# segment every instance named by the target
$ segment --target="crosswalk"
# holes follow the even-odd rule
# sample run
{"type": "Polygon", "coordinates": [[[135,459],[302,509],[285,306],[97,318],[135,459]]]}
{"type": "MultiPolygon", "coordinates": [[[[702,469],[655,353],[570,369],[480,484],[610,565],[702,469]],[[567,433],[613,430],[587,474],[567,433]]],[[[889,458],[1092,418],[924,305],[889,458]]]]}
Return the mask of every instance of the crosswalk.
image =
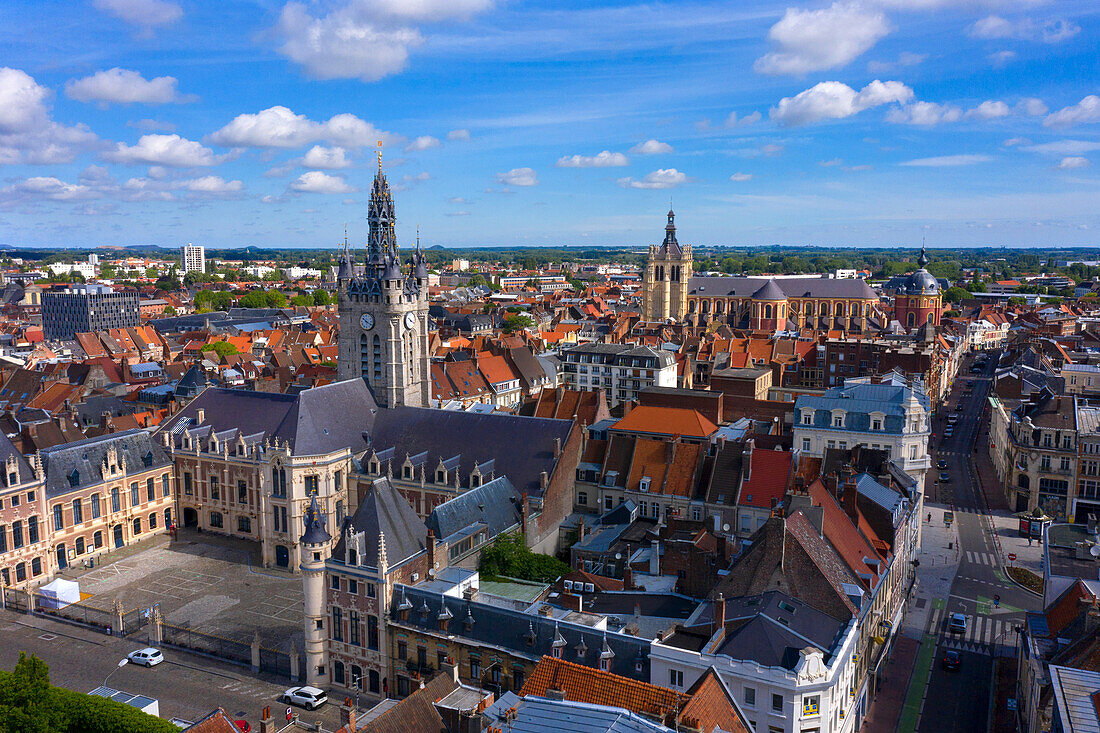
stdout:
{"type": "Polygon", "coordinates": [[[966,507],[956,506],[951,510],[957,513],[982,514],[981,510],[971,507],[966,507]]]}
{"type": "Polygon", "coordinates": [[[1015,643],[1014,621],[981,615],[967,614],[967,631],[963,634],[954,633],[947,631],[947,618],[949,614],[945,609],[933,609],[930,621],[929,631],[940,636],[943,648],[986,654],[992,654],[992,645],[997,644],[1011,645],[1015,643]]]}
{"type": "Polygon", "coordinates": [[[984,565],[993,567],[997,567],[998,563],[996,557],[992,553],[971,551],[965,551],[966,561],[971,564],[984,565]]]}

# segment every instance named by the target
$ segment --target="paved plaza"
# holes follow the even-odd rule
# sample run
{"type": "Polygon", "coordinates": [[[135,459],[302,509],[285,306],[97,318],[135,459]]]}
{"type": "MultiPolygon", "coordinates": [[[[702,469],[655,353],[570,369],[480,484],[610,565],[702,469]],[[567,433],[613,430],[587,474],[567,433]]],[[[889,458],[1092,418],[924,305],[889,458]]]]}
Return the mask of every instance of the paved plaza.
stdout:
{"type": "Polygon", "coordinates": [[[118,599],[127,611],[135,608],[150,609],[157,604],[166,623],[248,643],[259,632],[262,645],[269,648],[288,650],[292,642],[302,649],[302,586],[301,577],[259,567],[255,556],[258,550],[252,543],[184,530],[173,540],[163,535],[134,547],[106,555],[91,569],[76,567],[62,573],[62,577],[78,581],[87,605],[109,610],[118,599]]]}

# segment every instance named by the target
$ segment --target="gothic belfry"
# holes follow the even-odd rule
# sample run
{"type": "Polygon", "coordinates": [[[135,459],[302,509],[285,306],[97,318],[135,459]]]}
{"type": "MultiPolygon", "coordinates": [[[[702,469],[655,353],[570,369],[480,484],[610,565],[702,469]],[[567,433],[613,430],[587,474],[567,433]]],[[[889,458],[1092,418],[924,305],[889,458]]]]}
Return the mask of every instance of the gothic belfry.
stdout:
{"type": "Polygon", "coordinates": [[[338,380],[361,378],[367,382],[379,404],[385,406],[428,406],[430,397],[428,338],[427,263],[418,243],[404,271],[396,242],[394,203],[382,166],[382,158],[379,150],[379,167],[372,186],[368,214],[369,230],[365,268],[357,275],[346,241],[338,276],[338,304],[340,327],[338,362],[338,380]]]}
{"type": "Polygon", "coordinates": [[[675,213],[670,209],[665,230],[665,238],[660,246],[650,245],[643,276],[642,309],[642,321],[650,322],[671,319],[682,320],[686,312],[687,302],[688,282],[694,272],[691,245],[680,245],[676,237],[675,213]]]}

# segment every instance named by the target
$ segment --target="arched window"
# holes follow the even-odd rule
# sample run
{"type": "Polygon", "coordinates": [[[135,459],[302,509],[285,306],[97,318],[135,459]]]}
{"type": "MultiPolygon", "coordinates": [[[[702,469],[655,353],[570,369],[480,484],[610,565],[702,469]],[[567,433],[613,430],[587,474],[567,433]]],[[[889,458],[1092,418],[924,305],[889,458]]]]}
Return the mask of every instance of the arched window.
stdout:
{"type": "Polygon", "coordinates": [[[118,487],[111,488],[111,512],[119,512],[121,507],[120,502],[120,492],[118,487]]]}
{"type": "Polygon", "coordinates": [[[767,319],[771,319],[773,315],[773,310],[771,304],[766,304],[764,307],[764,317],[767,319]]]}
{"type": "Polygon", "coordinates": [[[376,383],[380,382],[382,378],[382,356],[381,339],[376,333],[373,338],[373,371],[372,380],[376,383]]]}
{"type": "Polygon", "coordinates": [[[927,318],[927,323],[930,324],[934,324],[934,322],[935,316],[933,312],[929,312],[927,318]]]}
{"type": "Polygon", "coordinates": [[[694,314],[696,311],[697,302],[694,299],[689,301],[688,308],[689,313],[694,314]]]}
{"type": "Polygon", "coordinates": [[[717,314],[722,314],[724,309],[724,305],[722,301],[715,301],[714,312],[717,314]]]}
{"type": "Polygon", "coordinates": [[[142,525],[140,517],[134,519],[132,525],[133,533],[135,536],[140,534],[141,532],[142,525]]]}
{"type": "Polygon", "coordinates": [[[345,685],[345,668],[343,663],[339,661],[335,661],[333,664],[333,678],[334,684],[345,685]]]}
{"type": "Polygon", "coordinates": [[[825,318],[829,317],[830,313],[830,304],[827,302],[825,302],[820,305],[820,315],[825,318]]]}
{"type": "Polygon", "coordinates": [[[845,305],[842,303],[838,303],[836,307],[836,317],[844,317],[845,313],[845,305]]]}
{"type": "Polygon", "coordinates": [[[907,317],[907,326],[911,328],[915,325],[915,313],[910,312],[907,317]]]}
{"type": "Polygon", "coordinates": [[[370,355],[369,347],[369,343],[366,335],[361,335],[360,340],[361,376],[367,376],[369,372],[370,363],[369,359],[370,355]]]}

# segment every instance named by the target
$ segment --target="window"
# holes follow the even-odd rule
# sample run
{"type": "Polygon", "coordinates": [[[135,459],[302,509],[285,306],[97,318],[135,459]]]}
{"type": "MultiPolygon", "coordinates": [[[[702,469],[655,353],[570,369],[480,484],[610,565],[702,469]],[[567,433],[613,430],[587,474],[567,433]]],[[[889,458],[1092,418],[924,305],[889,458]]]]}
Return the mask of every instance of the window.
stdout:
{"type": "Polygon", "coordinates": [[[248,486],[246,481],[240,480],[237,485],[237,503],[242,504],[248,504],[248,486]]]}
{"type": "Polygon", "coordinates": [[[812,425],[813,421],[813,413],[810,411],[803,411],[802,416],[802,425],[812,425]]]}
{"type": "Polygon", "coordinates": [[[101,498],[100,494],[96,493],[91,496],[90,501],[91,519],[99,519],[101,515],[101,508],[100,506],[101,498]]]}
{"type": "Polygon", "coordinates": [[[152,477],[148,477],[147,480],[146,494],[148,503],[154,501],[156,498],[155,479],[152,477]]]}
{"type": "Polygon", "coordinates": [[[134,519],[132,524],[133,532],[134,536],[141,534],[142,528],[141,517],[134,519]]]}
{"type": "Polygon", "coordinates": [[[332,610],[331,634],[334,641],[343,642],[342,612],[341,608],[334,606],[332,610]]]}
{"type": "Polygon", "coordinates": [[[357,611],[351,610],[349,613],[349,643],[356,646],[361,646],[361,636],[359,615],[357,611]]]}
{"type": "Polygon", "coordinates": [[[75,544],[75,554],[79,555],[84,553],[85,549],[85,543],[83,537],[77,537],[75,544]]]}
{"type": "Polygon", "coordinates": [[[692,521],[700,521],[702,517],[702,508],[698,506],[692,506],[692,521]]]}
{"type": "Polygon", "coordinates": [[[139,487],[137,482],[132,482],[130,485],[130,506],[133,507],[137,506],[140,502],[140,494],[139,487]]]}
{"type": "Polygon", "coordinates": [[[782,713],[784,708],[784,700],[783,695],[772,693],[772,711],[782,713]]]}
{"type": "Polygon", "coordinates": [[[0,553],[7,552],[7,540],[6,527],[0,524],[0,553]]]}
{"type": "Polygon", "coordinates": [[[878,418],[874,418],[872,421],[872,430],[878,431],[882,430],[882,420],[878,418]]]}
{"type": "Polygon", "coordinates": [[[587,506],[588,501],[586,492],[578,492],[577,497],[577,504],[581,506],[587,506]]]}
{"type": "Polygon", "coordinates": [[[276,466],[272,468],[273,487],[272,492],[274,496],[278,497],[285,498],[286,494],[286,470],[281,466],[276,466]]]}
{"type": "Polygon", "coordinates": [[[83,522],[82,503],[81,499],[74,499],[72,502],[73,524],[79,524],[83,522]]]}
{"type": "Polygon", "coordinates": [[[185,472],[183,476],[184,482],[184,494],[188,496],[193,495],[192,476],[190,472],[185,472]]]}
{"type": "Polygon", "coordinates": [[[820,695],[804,696],[803,699],[803,716],[816,716],[820,714],[820,695]]]}
{"type": "Polygon", "coordinates": [[[307,496],[315,495],[318,493],[319,481],[319,477],[316,475],[307,475],[305,478],[305,487],[307,496]]]}
{"type": "Polygon", "coordinates": [[[101,531],[96,531],[93,536],[93,547],[97,549],[101,548],[103,544],[103,539],[101,531]]]}
{"type": "Polygon", "coordinates": [[[367,645],[369,649],[376,650],[379,648],[379,629],[377,616],[368,616],[367,623],[367,645]]]}
{"type": "Polygon", "coordinates": [[[168,497],[170,494],[170,474],[166,474],[161,477],[161,489],[162,497],[168,497]]]}
{"type": "Polygon", "coordinates": [[[157,529],[157,513],[155,512],[148,515],[148,522],[150,530],[157,529]]]}
{"type": "Polygon", "coordinates": [[[31,563],[32,575],[36,577],[42,574],[42,565],[41,558],[36,557],[33,558],[31,563]]]}
{"type": "Polygon", "coordinates": [[[120,491],[118,487],[111,488],[111,512],[118,512],[121,510],[120,491]]]}
{"type": "Polygon", "coordinates": [[[238,531],[244,533],[251,533],[251,518],[244,516],[239,516],[238,518],[237,525],[238,531]]]}
{"type": "Polygon", "coordinates": [[[669,671],[669,687],[676,688],[683,686],[683,673],[681,670],[671,669],[669,671]]]}
{"type": "Polygon", "coordinates": [[[397,655],[398,659],[403,661],[407,659],[408,656],[407,651],[407,643],[404,641],[397,641],[397,655]]]}
{"type": "Polygon", "coordinates": [[[339,591],[340,587],[340,580],[338,576],[333,576],[331,579],[331,583],[330,585],[331,589],[339,591]]]}
{"type": "Polygon", "coordinates": [[[834,414],[832,420],[832,426],[835,428],[842,428],[844,421],[843,415],[834,414]]]}
{"type": "Polygon", "coordinates": [[[223,528],[223,517],[221,513],[217,512],[210,512],[209,522],[210,526],[214,528],[223,528]]]}
{"type": "Polygon", "coordinates": [[[164,522],[166,527],[172,527],[172,512],[171,508],[165,508],[164,511],[164,522]]]}
{"type": "Polygon", "coordinates": [[[481,665],[480,658],[471,657],[469,662],[470,666],[470,678],[476,681],[480,680],[481,674],[481,665]]]}
{"type": "Polygon", "coordinates": [[[26,568],[25,563],[20,562],[16,567],[16,578],[17,582],[21,582],[26,580],[26,568]]]}
{"type": "Polygon", "coordinates": [[[209,482],[210,498],[213,500],[220,500],[220,486],[218,477],[214,476],[209,476],[209,482]]]}
{"type": "Polygon", "coordinates": [[[358,581],[354,579],[349,578],[347,582],[348,582],[348,593],[353,594],[358,594],[358,581]]]}
{"type": "Polygon", "coordinates": [[[807,452],[811,450],[812,443],[810,438],[803,438],[802,443],[802,450],[807,452]]]}
{"type": "Polygon", "coordinates": [[[756,692],[755,688],[749,687],[745,687],[743,697],[745,705],[751,706],[755,706],[756,700],[756,692]]]}
{"type": "Polygon", "coordinates": [[[63,514],[62,505],[54,505],[53,510],[53,516],[54,530],[59,531],[64,529],[63,514]]]}
{"type": "Polygon", "coordinates": [[[345,685],[345,671],[344,664],[338,660],[333,663],[333,675],[334,683],[336,684],[345,685]]]}
{"type": "Polygon", "coordinates": [[[523,668],[517,666],[513,668],[513,690],[518,691],[523,688],[524,676],[523,668]]]}

